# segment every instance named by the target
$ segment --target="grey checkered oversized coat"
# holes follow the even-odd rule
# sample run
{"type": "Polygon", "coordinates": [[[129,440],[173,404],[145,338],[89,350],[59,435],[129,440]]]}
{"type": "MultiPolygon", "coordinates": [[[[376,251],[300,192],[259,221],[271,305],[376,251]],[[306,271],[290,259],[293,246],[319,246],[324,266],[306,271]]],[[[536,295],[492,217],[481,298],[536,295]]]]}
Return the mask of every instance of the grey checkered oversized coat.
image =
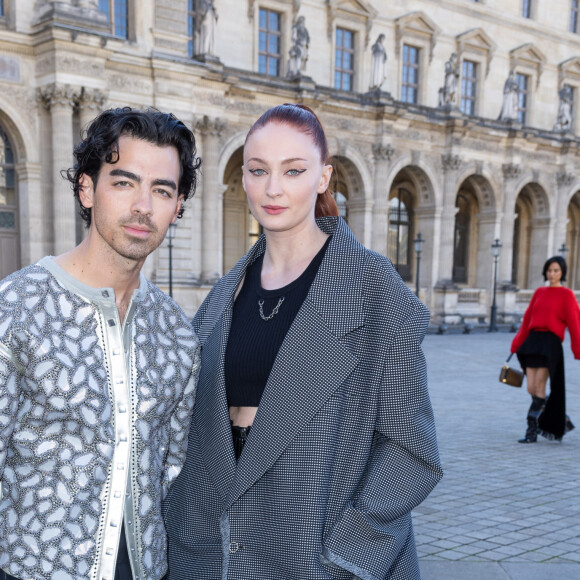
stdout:
{"type": "Polygon", "coordinates": [[[194,318],[194,327],[202,346],[202,361],[186,462],[165,503],[166,523],[169,539],[169,580],[305,580],[354,578],[412,580],[420,578],[410,512],[428,495],[441,477],[433,416],[426,385],[426,366],[420,345],[427,325],[428,311],[404,284],[388,260],[359,244],[344,221],[334,217],[317,221],[322,230],[334,234],[314,282],[279,351],[267,383],[252,430],[238,464],[234,458],[224,379],[224,358],[235,292],[249,264],[266,249],[263,237],[213,289],[194,318]]]}

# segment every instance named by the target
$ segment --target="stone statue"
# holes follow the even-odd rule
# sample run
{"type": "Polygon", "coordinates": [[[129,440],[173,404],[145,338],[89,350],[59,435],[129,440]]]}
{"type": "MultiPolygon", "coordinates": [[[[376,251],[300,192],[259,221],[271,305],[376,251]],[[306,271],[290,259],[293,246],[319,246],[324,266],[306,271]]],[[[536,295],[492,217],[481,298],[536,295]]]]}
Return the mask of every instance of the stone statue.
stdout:
{"type": "Polygon", "coordinates": [[[198,5],[198,15],[196,54],[201,55],[214,55],[214,45],[215,31],[217,24],[218,16],[214,5],[213,0],[199,0],[198,5]]]}
{"type": "Polygon", "coordinates": [[[372,46],[371,69],[371,75],[370,90],[380,89],[386,78],[386,72],[387,54],[383,44],[385,38],[385,34],[380,34],[375,42],[372,46]]]}
{"type": "Polygon", "coordinates": [[[553,129],[555,131],[571,131],[572,127],[572,116],[573,94],[572,88],[566,84],[559,90],[559,102],[557,119],[553,129]]]}
{"type": "Polygon", "coordinates": [[[504,121],[516,121],[518,118],[518,103],[519,89],[514,70],[511,70],[507,79],[504,85],[502,109],[500,113],[499,120],[504,121]]]}
{"type": "Polygon", "coordinates": [[[439,107],[454,106],[456,102],[457,84],[459,76],[458,67],[457,55],[454,51],[445,65],[445,71],[444,86],[439,89],[439,107]]]}
{"type": "Polygon", "coordinates": [[[303,70],[305,70],[308,54],[310,38],[308,31],[305,26],[305,20],[304,16],[299,16],[292,29],[292,37],[291,35],[292,46],[289,51],[289,59],[287,77],[299,76],[303,70]]]}

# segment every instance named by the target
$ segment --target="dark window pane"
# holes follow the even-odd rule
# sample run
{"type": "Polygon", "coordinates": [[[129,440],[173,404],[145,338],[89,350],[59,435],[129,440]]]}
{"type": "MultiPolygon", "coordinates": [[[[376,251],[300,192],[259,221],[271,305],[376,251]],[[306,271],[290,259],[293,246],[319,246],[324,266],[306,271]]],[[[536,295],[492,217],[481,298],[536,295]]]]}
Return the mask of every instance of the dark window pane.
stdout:
{"type": "Polygon", "coordinates": [[[98,9],[99,11],[104,13],[109,21],[110,21],[110,12],[109,8],[110,4],[109,5],[110,0],[99,0],[98,5],[98,9]]]}
{"type": "Polygon", "coordinates": [[[270,23],[269,28],[272,30],[278,31],[279,29],[279,14],[275,12],[270,12],[270,23]]]}
{"type": "Polygon", "coordinates": [[[279,53],[279,37],[275,36],[270,36],[269,41],[269,52],[275,54],[279,53]]]}
{"type": "Polygon", "coordinates": [[[114,5],[114,26],[115,30],[114,32],[116,36],[124,38],[128,38],[128,7],[127,0],[115,0],[114,5]]]}
{"type": "Polygon", "coordinates": [[[260,9],[259,14],[259,26],[262,30],[267,28],[267,11],[263,9],[260,9]]]}
{"type": "Polygon", "coordinates": [[[343,30],[339,28],[336,31],[336,46],[338,47],[342,47],[343,45],[343,30]]]}
{"type": "Polygon", "coordinates": [[[268,74],[271,76],[278,76],[278,60],[271,58],[269,58],[269,64],[268,69],[269,67],[268,74]]]}
{"type": "Polygon", "coordinates": [[[259,55],[259,72],[263,74],[265,74],[267,73],[266,66],[266,56],[264,55],[259,55]]]}

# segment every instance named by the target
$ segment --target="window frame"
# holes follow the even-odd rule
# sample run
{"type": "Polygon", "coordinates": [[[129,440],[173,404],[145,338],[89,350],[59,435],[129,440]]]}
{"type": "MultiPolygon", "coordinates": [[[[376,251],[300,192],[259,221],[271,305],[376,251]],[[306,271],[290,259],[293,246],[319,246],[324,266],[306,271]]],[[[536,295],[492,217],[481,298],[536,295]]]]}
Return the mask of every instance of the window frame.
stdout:
{"type": "Polygon", "coordinates": [[[579,32],[579,28],[580,4],[580,0],[570,0],[570,9],[569,32],[577,35],[579,32]]]}
{"type": "Polygon", "coordinates": [[[525,126],[529,126],[530,116],[530,96],[531,94],[530,87],[532,79],[531,75],[520,71],[515,71],[516,82],[518,83],[518,113],[517,122],[525,126]],[[522,90],[520,81],[525,78],[525,88],[522,90]],[[524,102],[522,107],[522,97],[524,102]]]}
{"type": "Polygon", "coordinates": [[[476,60],[468,59],[466,58],[461,61],[460,95],[459,101],[459,108],[465,115],[472,116],[477,116],[479,105],[479,92],[481,63],[476,60]],[[471,81],[470,85],[473,85],[474,88],[472,96],[468,95],[464,92],[464,87],[468,81],[471,81]],[[473,65],[473,76],[466,78],[465,75],[465,65],[468,64],[473,65]],[[471,103],[472,109],[469,113],[463,108],[464,101],[470,103],[471,103]]]}
{"type": "Polygon", "coordinates": [[[355,84],[357,76],[356,65],[356,46],[357,34],[354,30],[340,26],[336,26],[334,34],[334,70],[332,87],[336,90],[351,92],[355,92],[355,84]],[[339,47],[338,42],[339,32],[341,32],[344,39],[344,32],[349,33],[351,37],[351,45],[345,48],[344,43],[339,47]],[[344,59],[344,54],[350,54],[350,59],[352,67],[349,69],[343,67],[344,59]],[[345,77],[350,79],[350,84],[349,88],[344,88],[343,81],[345,77]],[[340,86],[336,85],[337,73],[340,74],[340,86]],[[337,62],[337,56],[340,51],[341,57],[340,67],[337,62]]]}
{"type": "Polygon", "coordinates": [[[107,15],[107,19],[109,26],[109,31],[114,38],[123,41],[131,41],[133,36],[132,25],[132,16],[133,4],[131,0],[124,0],[126,5],[126,21],[124,24],[125,34],[117,34],[117,19],[116,4],[118,0],[99,0],[98,5],[98,10],[105,13],[107,15]],[[101,7],[101,3],[108,4],[108,7],[106,13],[101,7]]]}
{"type": "Polygon", "coordinates": [[[270,78],[281,78],[284,74],[284,62],[283,58],[284,52],[284,25],[286,18],[284,12],[280,10],[276,7],[272,7],[268,5],[261,5],[257,7],[257,13],[256,24],[257,28],[256,56],[256,69],[258,73],[270,78]],[[279,19],[279,27],[277,32],[279,52],[277,56],[270,56],[276,53],[269,53],[269,44],[270,28],[262,29],[260,25],[260,17],[262,9],[267,11],[267,25],[270,21],[269,13],[274,13],[278,15],[279,19]],[[268,73],[269,67],[268,63],[271,58],[277,61],[277,75],[272,75],[268,73]],[[266,31],[266,52],[260,51],[260,38],[263,31],[266,31]],[[260,71],[260,56],[266,55],[266,67],[265,71],[260,71]]]}
{"type": "Polygon", "coordinates": [[[421,97],[422,55],[423,51],[421,47],[413,44],[404,43],[402,46],[401,55],[401,66],[400,89],[400,95],[401,101],[410,104],[419,104],[421,97]],[[405,71],[409,64],[410,63],[417,72],[417,81],[416,85],[405,81],[405,71]],[[417,59],[416,63],[405,60],[405,53],[409,51],[405,49],[413,49],[417,51],[417,59]],[[407,87],[415,87],[415,100],[411,101],[403,97],[407,87]]]}
{"type": "Polygon", "coordinates": [[[534,4],[533,0],[522,0],[521,5],[520,16],[527,19],[533,19],[534,15],[534,4]]]}
{"type": "Polygon", "coordinates": [[[195,23],[197,15],[197,0],[188,0],[187,9],[187,31],[188,41],[187,50],[189,58],[193,58],[195,54],[196,28],[195,23]]]}

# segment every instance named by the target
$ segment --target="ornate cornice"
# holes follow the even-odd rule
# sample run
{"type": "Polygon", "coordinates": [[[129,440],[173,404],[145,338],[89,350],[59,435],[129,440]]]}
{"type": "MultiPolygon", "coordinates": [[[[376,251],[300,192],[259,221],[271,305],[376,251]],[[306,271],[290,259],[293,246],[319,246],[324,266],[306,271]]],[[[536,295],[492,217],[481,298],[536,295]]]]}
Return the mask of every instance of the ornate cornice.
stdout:
{"type": "Polygon", "coordinates": [[[519,177],[522,172],[522,167],[518,164],[510,163],[506,163],[502,165],[503,176],[504,174],[504,179],[515,179],[519,177]]]}
{"type": "Polygon", "coordinates": [[[444,172],[453,171],[459,170],[463,163],[462,159],[458,155],[450,154],[443,154],[441,157],[442,168],[444,172]]]}
{"type": "Polygon", "coordinates": [[[381,144],[372,144],[372,150],[373,156],[375,160],[386,160],[390,161],[396,150],[389,144],[385,145],[381,144]]]}

